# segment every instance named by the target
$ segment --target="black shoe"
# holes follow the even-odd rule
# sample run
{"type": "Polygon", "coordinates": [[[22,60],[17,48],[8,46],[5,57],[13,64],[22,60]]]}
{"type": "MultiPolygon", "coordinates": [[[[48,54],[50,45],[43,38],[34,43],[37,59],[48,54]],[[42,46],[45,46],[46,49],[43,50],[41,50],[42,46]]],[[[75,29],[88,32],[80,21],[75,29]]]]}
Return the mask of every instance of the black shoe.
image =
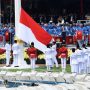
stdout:
{"type": "Polygon", "coordinates": [[[10,67],[10,65],[5,66],[8,67],[10,67]]]}
{"type": "Polygon", "coordinates": [[[13,66],[16,67],[20,67],[18,66],[13,66]]]}
{"type": "Polygon", "coordinates": [[[82,50],[80,47],[79,50],[82,50]]]}
{"type": "Polygon", "coordinates": [[[31,86],[40,86],[38,84],[32,83],[31,82],[31,86]]]}

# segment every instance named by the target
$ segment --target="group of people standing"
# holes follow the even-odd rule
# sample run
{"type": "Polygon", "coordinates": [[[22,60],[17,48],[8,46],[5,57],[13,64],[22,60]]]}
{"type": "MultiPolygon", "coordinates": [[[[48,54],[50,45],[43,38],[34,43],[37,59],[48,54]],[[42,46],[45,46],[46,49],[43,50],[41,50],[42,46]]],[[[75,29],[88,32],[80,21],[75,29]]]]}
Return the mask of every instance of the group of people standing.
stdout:
{"type": "Polygon", "coordinates": [[[82,49],[81,50],[77,44],[77,49],[73,48],[72,51],[73,52],[71,56],[70,55],[70,60],[71,72],[74,73],[80,73],[78,74],[86,73],[90,73],[90,48],[87,49],[84,44],[82,49]]]}
{"type": "Polygon", "coordinates": [[[80,73],[78,74],[85,73],[90,73],[90,48],[86,48],[86,47],[88,43],[87,38],[89,37],[87,36],[86,35],[86,40],[84,40],[84,36],[82,31],[78,30],[76,33],[77,42],[77,46],[75,50],[75,48],[72,49],[72,55],[70,56],[70,60],[71,72],[74,73],[80,73]]]}
{"type": "MultiPolygon", "coordinates": [[[[47,68],[47,71],[51,71],[54,66],[54,63],[57,69],[59,66],[58,62],[56,56],[57,58],[57,53],[56,42],[53,42],[49,44],[48,43],[47,48],[44,53],[45,57],[44,60],[45,58],[45,64],[47,68]]],[[[36,64],[35,65],[37,58],[37,50],[34,46],[34,45],[33,41],[30,46],[26,51],[29,57],[31,64],[31,69],[35,70],[36,64]]],[[[59,52],[59,57],[61,57],[61,62],[62,72],[65,72],[66,70],[66,64],[67,52],[67,48],[63,45],[60,49],[59,47],[58,54],[59,52]]]]}
{"type": "Polygon", "coordinates": [[[13,64],[11,65],[16,66],[18,66],[18,60],[19,56],[18,58],[19,54],[19,44],[17,44],[17,40],[15,40],[13,45],[11,47],[11,43],[10,45],[8,41],[5,46],[6,54],[6,65],[7,67],[10,66],[10,61],[12,51],[13,53],[13,64]]]}
{"type": "MultiPolygon", "coordinates": [[[[82,73],[90,73],[90,51],[89,47],[88,50],[85,46],[85,44],[84,44],[82,49],[81,50],[79,44],[77,44],[77,48],[75,49],[74,47],[72,50],[72,54],[70,56],[70,60],[71,72],[73,73],[77,73],[81,74],[82,73]]],[[[45,64],[47,68],[47,71],[51,71],[54,66],[54,63],[57,68],[58,68],[59,66],[58,62],[56,56],[57,58],[57,53],[56,42],[51,42],[53,43],[48,44],[44,54],[45,56],[45,64]]],[[[20,61],[18,61],[20,50],[19,43],[18,45],[16,39],[14,43],[11,48],[11,45],[8,43],[7,42],[5,46],[6,52],[6,66],[9,66],[10,64],[10,59],[11,49],[13,52],[13,63],[12,65],[14,66],[18,66],[18,62],[20,61]]],[[[30,47],[26,49],[26,51],[29,57],[31,64],[31,69],[35,70],[36,64],[35,65],[37,58],[37,50],[34,46],[34,42],[31,42],[31,43],[30,47]]],[[[66,62],[68,55],[68,50],[65,45],[63,45],[59,48],[58,49],[58,57],[62,58],[61,59],[61,64],[62,72],[65,72],[66,70],[66,64],[67,60],[66,62]]]]}
{"type": "MultiPolygon", "coordinates": [[[[54,41],[53,44],[48,44],[47,46],[47,50],[46,48],[44,55],[45,53],[45,59],[47,70],[51,70],[52,67],[54,67],[54,62],[56,65],[56,67],[58,67],[58,63],[56,57],[57,53],[56,49],[56,45],[54,41]]],[[[31,68],[34,69],[35,69],[35,65],[37,58],[37,50],[34,46],[34,45],[33,41],[30,46],[26,51],[29,57],[31,64],[31,68]]]]}
{"type": "Polygon", "coordinates": [[[5,45],[6,57],[6,66],[9,67],[10,65],[14,67],[16,67],[20,66],[25,65],[26,62],[24,60],[23,49],[23,45],[19,44],[18,44],[17,40],[14,40],[14,44],[12,45],[8,42],[7,41],[5,45]],[[11,64],[10,59],[12,55],[13,59],[13,62],[11,64]]]}
{"type": "MultiPolygon", "coordinates": [[[[17,40],[15,40],[13,45],[11,46],[12,45],[7,42],[5,46],[6,56],[6,66],[9,67],[11,63],[10,64],[11,53],[13,56],[13,62],[11,66],[17,67],[26,65],[23,59],[25,59],[22,57],[24,57],[23,53],[24,51],[22,46],[24,46],[19,44],[18,45],[17,40]]],[[[26,51],[29,57],[31,64],[31,69],[35,69],[35,63],[37,59],[37,50],[34,46],[34,44],[32,41],[30,47],[26,49],[26,51]]]]}
{"type": "Polygon", "coordinates": [[[61,64],[62,72],[65,72],[66,70],[66,61],[67,57],[68,53],[67,55],[68,51],[65,45],[62,45],[58,50],[57,52],[56,45],[56,43],[54,42],[50,43],[52,44],[47,45],[47,48],[45,52],[45,58],[47,69],[47,70],[51,70],[54,66],[55,63],[57,68],[58,66],[59,68],[59,66],[56,56],[57,58],[57,53],[58,53],[58,57],[62,58],[61,59],[61,64]]]}
{"type": "Polygon", "coordinates": [[[47,70],[51,70],[54,66],[54,62],[56,65],[56,67],[59,67],[58,64],[56,57],[57,53],[56,49],[56,45],[54,41],[53,43],[51,43],[47,45],[47,49],[45,51],[45,60],[47,68],[47,70]]]}
{"type": "MultiPolygon", "coordinates": [[[[54,67],[54,63],[57,69],[59,66],[58,62],[56,57],[57,57],[57,53],[56,42],[53,42],[47,45],[47,49],[46,49],[44,54],[45,56],[45,64],[47,68],[48,72],[49,71],[54,67]]],[[[13,62],[12,66],[16,66],[14,67],[20,66],[18,65],[19,59],[18,60],[19,56],[20,50],[20,45],[18,44],[16,40],[15,39],[13,46],[12,44],[12,48],[11,45],[8,43],[7,42],[5,46],[6,52],[6,66],[10,66],[10,60],[11,50],[13,53],[13,62]]],[[[37,56],[37,50],[34,46],[34,42],[31,42],[30,47],[26,49],[26,53],[28,54],[30,61],[31,65],[31,69],[35,70],[36,64],[35,65],[37,58],[38,54],[37,56]]],[[[58,55],[61,59],[61,62],[62,72],[65,72],[66,66],[67,51],[67,48],[65,46],[61,46],[63,47],[59,48],[58,53],[60,55],[58,55]]]]}

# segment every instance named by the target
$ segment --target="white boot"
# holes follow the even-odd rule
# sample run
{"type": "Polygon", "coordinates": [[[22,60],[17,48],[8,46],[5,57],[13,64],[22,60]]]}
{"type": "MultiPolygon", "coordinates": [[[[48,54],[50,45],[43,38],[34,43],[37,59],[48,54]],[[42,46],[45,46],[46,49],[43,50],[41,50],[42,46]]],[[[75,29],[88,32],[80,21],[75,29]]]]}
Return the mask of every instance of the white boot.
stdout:
{"type": "Polygon", "coordinates": [[[65,68],[62,68],[62,72],[65,73],[65,68]]]}
{"type": "Polygon", "coordinates": [[[64,72],[65,74],[66,70],[64,67],[64,72]]]}

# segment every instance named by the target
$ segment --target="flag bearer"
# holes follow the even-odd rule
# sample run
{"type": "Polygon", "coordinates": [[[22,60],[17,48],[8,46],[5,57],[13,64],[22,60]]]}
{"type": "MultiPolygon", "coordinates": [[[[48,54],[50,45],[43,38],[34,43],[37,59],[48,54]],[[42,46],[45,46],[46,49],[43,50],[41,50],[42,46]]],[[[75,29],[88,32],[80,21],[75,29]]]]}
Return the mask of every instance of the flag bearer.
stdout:
{"type": "Polygon", "coordinates": [[[61,58],[61,64],[62,72],[65,72],[66,70],[66,65],[67,53],[68,52],[66,47],[65,46],[64,44],[59,50],[59,55],[61,58]]]}
{"type": "Polygon", "coordinates": [[[52,52],[51,54],[52,51],[49,44],[48,43],[47,48],[45,51],[45,59],[46,63],[47,71],[50,71],[52,66],[52,52]]]}
{"type": "Polygon", "coordinates": [[[57,53],[56,48],[56,44],[57,43],[53,42],[51,47],[52,53],[51,51],[52,55],[52,63],[53,65],[51,66],[53,66],[55,62],[57,68],[58,66],[59,68],[58,62],[56,58],[57,53]]]}
{"type": "Polygon", "coordinates": [[[30,48],[27,49],[27,53],[30,59],[31,63],[31,69],[34,70],[35,70],[35,65],[37,58],[37,50],[34,46],[34,42],[31,42],[31,44],[30,48]]]}

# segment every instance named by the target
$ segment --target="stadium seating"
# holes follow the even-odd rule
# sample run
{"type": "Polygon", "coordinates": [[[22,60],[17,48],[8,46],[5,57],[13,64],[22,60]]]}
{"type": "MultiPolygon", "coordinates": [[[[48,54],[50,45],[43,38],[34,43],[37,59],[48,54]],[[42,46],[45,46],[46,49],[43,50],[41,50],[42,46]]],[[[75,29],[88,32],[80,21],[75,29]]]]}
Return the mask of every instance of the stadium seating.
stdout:
{"type": "Polygon", "coordinates": [[[5,71],[0,71],[0,80],[3,80],[5,75],[6,75],[7,72],[5,71]]]}
{"type": "Polygon", "coordinates": [[[82,85],[88,88],[89,90],[90,88],[90,82],[76,82],[74,83],[82,85]]]}
{"type": "Polygon", "coordinates": [[[88,90],[88,88],[83,85],[79,84],[75,84],[73,85],[79,89],[77,90],[88,90]]]}
{"type": "Polygon", "coordinates": [[[25,80],[29,81],[30,79],[30,72],[22,72],[21,77],[20,75],[20,80],[21,80],[25,81],[23,80],[27,81],[25,80]]]}
{"type": "Polygon", "coordinates": [[[16,79],[16,72],[8,72],[2,77],[6,80],[11,81],[15,81],[16,79]]]}
{"type": "Polygon", "coordinates": [[[55,83],[56,82],[66,83],[65,82],[64,76],[63,78],[64,73],[52,73],[51,76],[55,79],[55,83]]]}
{"type": "MultiPolygon", "coordinates": [[[[50,34],[55,37],[57,36],[58,37],[62,37],[62,26],[63,26],[66,33],[66,36],[72,36],[73,37],[74,36],[76,31],[78,30],[82,30],[85,36],[86,35],[90,35],[90,25],[83,26],[82,29],[79,24],[73,25],[75,26],[65,25],[60,25],[58,26],[54,24],[55,25],[51,24],[48,23],[45,27],[45,24],[42,24],[41,27],[50,34]]],[[[2,40],[1,36],[5,36],[6,40],[9,40],[9,34],[7,34],[7,32],[12,34],[13,37],[15,34],[15,29],[11,27],[3,27],[3,25],[1,26],[2,28],[0,30],[0,42],[2,40]]],[[[7,26],[8,26],[8,25],[7,24],[7,26]]],[[[67,42],[67,44],[68,44],[68,43],[67,42]]]]}
{"type": "Polygon", "coordinates": [[[68,84],[62,83],[64,84],[58,84],[61,86],[66,87],[67,90],[77,90],[77,88],[72,84],[68,84]]]}
{"type": "Polygon", "coordinates": [[[90,75],[87,75],[84,80],[86,81],[90,81],[90,75]]]}
{"type": "Polygon", "coordinates": [[[75,78],[77,75],[75,73],[71,74],[67,73],[65,74],[64,74],[63,78],[65,79],[66,83],[74,83],[75,79],[75,78]]]}
{"type": "MultiPolygon", "coordinates": [[[[88,74],[78,74],[72,73],[74,74],[67,73],[51,72],[38,72],[34,71],[30,72],[26,72],[18,71],[14,72],[4,71],[0,71],[0,81],[4,82],[2,81],[7,80],[9,82],[11,82],[14,84],[12,85],[11,86],[14,89],[12,89],[11,88],[7,90],[88,90],[90,89],[90,80],[87,79],[90,78],[90,75],[88,74]],[[36,83],[36,86],[32,87],[29,87],[33,85],[33,83],[36,83]],[[18,87],[15,86],[19,85],[18,86],[18,87]]],[[[6,90],[6,88],[4,87],[0,87],[0,90],[6,90]]],[[[8,86],[10,86],[9,84],[8,82],[7,87],[8,86]]]]}
{"type": "Polygon", "coordinates": [[[88,75],[86,74],[78,74],[77,76],[76,74],[75,81],[84,81],[86,76],[88,75]]]}

